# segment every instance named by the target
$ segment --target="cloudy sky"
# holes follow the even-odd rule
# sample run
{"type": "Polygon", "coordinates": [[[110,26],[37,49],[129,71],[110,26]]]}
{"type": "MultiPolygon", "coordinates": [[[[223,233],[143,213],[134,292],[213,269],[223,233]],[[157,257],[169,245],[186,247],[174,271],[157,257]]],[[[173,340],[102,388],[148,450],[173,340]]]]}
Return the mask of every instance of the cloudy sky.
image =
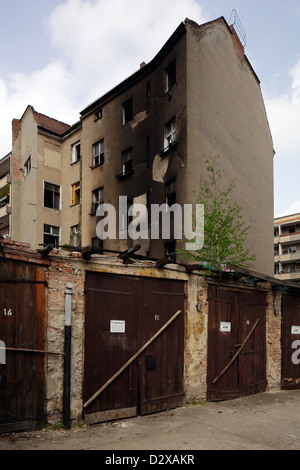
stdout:
{"type": "Polygon", "coordinates": [[[223,16],[229,24],[233,8],[237,12],[246,34],[245,52],[259,78],[272,134],[276,153],[274,161],[274,216],[300,212],[300,27],[300,0],[109,0],[9,0],[0,0],[0,158],[11,150],[11,122],[13,118],[20,118],[29,103],[38,111],[70,124],[76,122],[82,109],[138,69],[142,61],[149,62],[155,55],[179,24],[187,17],[201,23],[223,16]]]}

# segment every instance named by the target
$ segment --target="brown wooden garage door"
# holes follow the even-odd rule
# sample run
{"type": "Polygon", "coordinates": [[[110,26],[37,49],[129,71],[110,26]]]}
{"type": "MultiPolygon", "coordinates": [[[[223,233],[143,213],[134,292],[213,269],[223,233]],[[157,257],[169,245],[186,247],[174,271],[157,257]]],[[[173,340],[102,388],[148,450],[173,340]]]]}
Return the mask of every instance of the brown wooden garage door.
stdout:
{"type": "Polygon", "coordinates": [[[229,289],[210,285],[208,293],[209,308],[208,319],[208,342],[207,397],[210,401],[229,399],[245,395],[266,391],[266,293],[258,291],[249,292],[235,291],[229,289]]]}
{"type": "Polygon", "coordinates": [[[282,320],[282,376],[281,385],[282,389],[300,389],[300,298],[292,295],[284,295],[283,299],[282,320]]]}
{"type": "Polygon", "coordinates": [[[43,270],[34,266],[0,261],[0,339],[6,347],[5,354],[1,349],[0,372],[0,432],[8,432],[13,431],[35,429],[44,425],[44,356],[32,350],[44,350],[44,323],[45,319],[44,302],[45,278],[43,270]]]}
{"type": "Polygon", "coordinates": [[[111,384],[84,409],[87,422],[94,422],[121,417],[132,416],[138,413],[145,414],[168,409],[183,405],[183,359],[184,337],[184,282],[160,279],[126,277],[88,272],[86,282],[85,357],[84,404],[133,356],[169,321],[178,310],[182,312],[111,384]]]}

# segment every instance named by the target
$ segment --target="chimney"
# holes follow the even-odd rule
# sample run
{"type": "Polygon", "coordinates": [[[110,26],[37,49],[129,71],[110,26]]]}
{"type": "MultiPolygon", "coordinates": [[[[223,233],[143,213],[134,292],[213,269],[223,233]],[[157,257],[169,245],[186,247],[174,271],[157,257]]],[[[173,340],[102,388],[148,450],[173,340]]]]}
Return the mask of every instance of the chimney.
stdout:
{"type": "Polygon", "coordinates": [[[244,57],[244,47],[233,25],[230,25],[230,28],[232,33],[232,37],[235,44],[237,48],[243,57],[244,57]]]}
{"type": "Polygon", "coordinates": [[[241,22],[235,9],[233,9],[232,12],[230,20],[230,26],[229,26],[232,33],[232,37],[235,44],[237,48],[243,57],[244,57],[244,48],[246,44],[246,33],[241,22]]]}

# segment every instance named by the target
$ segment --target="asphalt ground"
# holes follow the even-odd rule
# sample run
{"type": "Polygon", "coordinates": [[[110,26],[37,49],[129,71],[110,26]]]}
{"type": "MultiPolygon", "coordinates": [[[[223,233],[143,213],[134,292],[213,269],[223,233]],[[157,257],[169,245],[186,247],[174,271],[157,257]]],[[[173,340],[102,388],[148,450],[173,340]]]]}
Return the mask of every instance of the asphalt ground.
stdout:
{"type": "Polygon", "coordinates": [[[192,404],[172,410],[150,415],[86,426],[75,425],[69,430],[60,429],[56,430],[47,428],[38,431],[0,435],[0,450],[14,451],[19,450],[70,450],[74,451],[101,450],[99,463],[119,465],[128,465],[134,468],[141,468],[141,464],[176,464],[189,465],[197,463],[187,456],[199,457],[199,452],[208,450],[219,451],[226,450],[243,451],[280,450],[285,451],[300,450],[300,390],[292,391],[273,391],[228,401],[192,404]],[[185,456],[184,461],[165,461],[168,455],[178,460],[185,456]],[[117,459],[132,458],[139,456],[139,461],[117,459]],[[162,456],[160,463],[157,456],[162,456]],[[152,454],[152,461],[148,460],[152,454]]]}

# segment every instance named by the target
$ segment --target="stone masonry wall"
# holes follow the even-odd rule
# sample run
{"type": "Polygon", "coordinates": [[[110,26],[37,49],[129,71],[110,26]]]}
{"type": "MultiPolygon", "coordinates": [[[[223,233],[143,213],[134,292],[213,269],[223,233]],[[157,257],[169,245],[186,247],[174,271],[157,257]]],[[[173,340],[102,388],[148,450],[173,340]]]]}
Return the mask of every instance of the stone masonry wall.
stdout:
{"type": "MultiPolygon", "coordinates": [[[[85,274],[86,270],[132,276],[140,276],[178,279],[186,282],[187,292],[185,318],[185,326],[184,389],[187,402],[203,400],[206,396],[208,318],[207,279],[197,272],[187,274],[184,267],[177,265],[164,269],[157,269],[150,263],[137,262],[126,266],[120,263],[114,255],[109,257],[94,255],[90,261],[84,261],[80,253],[53,250],[47,258],[43,258],[37,251],[30,249],[29,245],[3,240],[4,253],[7,260],[29,263],[44,267],[47,282],[46,293],[46,333],[45,351],[64,353],[65,309],[65,295],[67,283],[72,283],[72,309],[71,320],[72,330],[71,365],[71,419],[73,423],[82,421],[84,365],[85,274]]],[[[253,289],[258,288],[267,291],[266,322],[267,372],[268,390],[279,388],[281,379],[281,305],[282,293],[268,282],[262,282],[255,287],[251,286],[244,280],[226,282],[227,287],[253,289]]],[[[57,424],[63,421],[63,392],[64,360],[63,355],[51,355],[45,354],[45,412],[48,424],[57,424]]]]}
{"type": "MultiPolygon", "coordinates": [[[[71,283],[73,287],[72,292],[72,302],[71,325],[72,330],[71,349],[71,419],[76,421],[81,420],[82,406],[82,394],[83,372],[84,359],[83,355],[84,333],[84,284],[85,272],[77,266],[78,253],[68,255],[66,251],[65,254],[58,257],[51,256],[52,263],[48,271],[48,282],[47,309],[48,313],[47,324],[47,347],[49,351],[64,351],[65,311],[65,293],[67,283],[71,283]]],[[[63,389],[64,361],[62,356],[48,356],[46,359],[46,412],[48,423],[60,423],[63,410],[63,389]]],[[[79,263],[83,263],[81,259],[79,263]]]]}

